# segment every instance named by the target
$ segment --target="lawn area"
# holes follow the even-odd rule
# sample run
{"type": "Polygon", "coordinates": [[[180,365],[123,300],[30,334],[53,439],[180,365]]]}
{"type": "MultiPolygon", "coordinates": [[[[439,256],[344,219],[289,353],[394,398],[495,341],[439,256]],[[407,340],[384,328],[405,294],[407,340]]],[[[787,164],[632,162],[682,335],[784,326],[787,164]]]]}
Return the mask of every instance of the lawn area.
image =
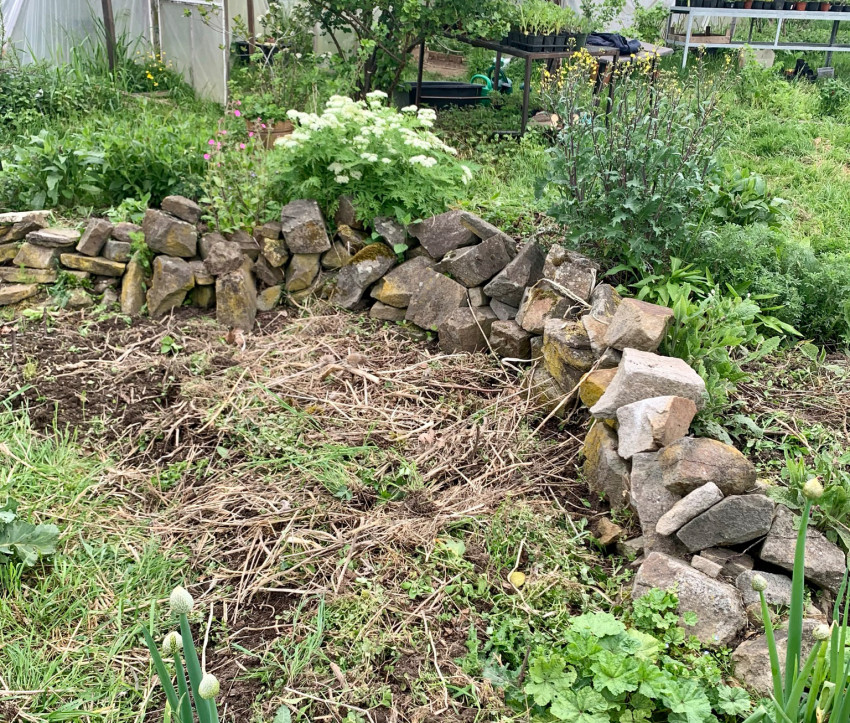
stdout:
{"type": "MultiPolygon", "coordinates": [[[[63,58],[28,64],[0,26],[0,338],[0,723],[509,723],[846,723],[850,714],[850,667],[844,661],[850,602],[846,556],[850,548],[850,224],[850,63],[836,60],[836,78],[815,82],[785,77],[800,54],[779,54],[771,69],[726,52],[696,53],[682,72],[680,51],[656,64],[646,55],[610,68],[581,48],[561,64],[533,65],[528,134],[496,133],[520,127],[522,65],[506,64],[501,89],[464,108],[410,104],[419,40],[444,56],[425,65],[426,81],[492,76],[495,54],[450,37],[584,39],[619,16],[623,0],[584,2],[578,12],[540,0],[511,4],[439,0],[420,6],[308,0],[294,7],[271,1],[257,48],[222,45],[228,64],[228,100],[220,104],[167,57],[120,34],[114,70],[109,68],[102,24],[63,58]]],[[[187,5],[183,17],[235,39],[248,32],[240,19],[187,5]]],[[[639,10],[626,34],[655,42],[666,13],[659,7],[639,10]]]]}

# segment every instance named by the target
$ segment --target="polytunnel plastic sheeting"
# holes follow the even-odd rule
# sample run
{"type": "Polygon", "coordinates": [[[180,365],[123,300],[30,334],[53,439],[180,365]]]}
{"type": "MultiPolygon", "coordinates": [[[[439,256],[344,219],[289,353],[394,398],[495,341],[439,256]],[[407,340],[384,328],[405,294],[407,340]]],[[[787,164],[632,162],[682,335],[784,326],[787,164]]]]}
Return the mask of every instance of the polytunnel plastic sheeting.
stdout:
{"type": "Polygon", "coordinates": [[[170,61],[201,97],[224,104],[227,98],[226,69],[227,55],[222,48],[225,42],[220,15],[210,14],[207,20],[193,7],[194,3],[161,0],[159,10],[160,45],[165,60],[170,61]]]}
{"type": "MultiPolygon", "coordinates": [[[[98,28],[102,23],[102,8],[99,0],[0,0],[7,43],[18,51],[22,60],[27,61],[37,60],[68,61],[70,49],[85,40],[89,42],[98,37],[98,28]]],[[[149,0],[113,0],[113,10],[117,36],[125,36],[131,47],[141,42],[148,48],[151,40],[151,9],[149,0]]]]}

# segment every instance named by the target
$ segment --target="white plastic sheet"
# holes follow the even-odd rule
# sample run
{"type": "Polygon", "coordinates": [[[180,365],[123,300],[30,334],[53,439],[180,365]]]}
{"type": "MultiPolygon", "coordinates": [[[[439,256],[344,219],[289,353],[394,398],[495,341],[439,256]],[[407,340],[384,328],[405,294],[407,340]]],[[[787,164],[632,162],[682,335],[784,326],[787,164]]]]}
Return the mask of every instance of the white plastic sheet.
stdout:
{"type": "MultiPolygon", "coordinates": [[[[0,0],[0,9],[2,13],[7,43],[19,52],[23,61],[46,60],[60,62],[68,59],[69,49],[81,43],[96,37],[97,27],[102,21],[102,10],[100,0],[0,0]]],[[[117,35],[125,35],[131,44],[139,42],[149,47],[152,36],[150,0],[112,0],[117,35]]]]}

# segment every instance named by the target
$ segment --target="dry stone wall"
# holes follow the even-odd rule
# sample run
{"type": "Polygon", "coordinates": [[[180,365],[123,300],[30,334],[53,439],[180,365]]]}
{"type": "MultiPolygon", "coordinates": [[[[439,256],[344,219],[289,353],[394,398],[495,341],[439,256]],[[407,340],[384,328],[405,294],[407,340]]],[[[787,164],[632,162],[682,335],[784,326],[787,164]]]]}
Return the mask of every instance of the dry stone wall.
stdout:
{"type": "MultiPolygon", "coordinates": [[[[221,325],[250,330],[257,312],[270,309],[287,298],[297,302],[315,293],[346,309],[360,310],[377,320],[400,321],[436,333],[440,348],[446,353],[488,351],[516,362],[533,362],[524,378],[529,392],[551,416],[562,416],[576,396],[594,420],[584,443],[584,474],[590,491],[606,500],[613,510],[633,509],[643,535],[619,543],[637,557],[633,594],[638,597],[654,587],[678,589],[681,611],[695,611],[699,620],[692,631],[705,645],[735,645],[748,623],[747,608],[757,602],[750,584],[756,569],[768,580],[767,600],[775,605],[788,605],[796,534],[796,514],[765,496],[752,463],[736,449],[717,440],[689,437],[690,425],[706,398],[704,382],[686,362],[656,354],[672,317],[671,309],[620,296],[612,286],[598,282],[599,267],[590,259],[555,244],[547,252],[534,240],[521,243],[473,214],[453,210],[405,228],[391,219],[375,219],[371,230],[364,229],[349,198],[341,199],[332,234],[318,205],[312,200],[295,200],[283,209],[280,221],[226,235],[206,230],[199,205],[176,195],[146,212],[142,227],[92,218],[83,232],[49,227],[47,211],[0,215],[0,305],[17,303],[37,294],[41,285],[54,283],[61,272],[92,282],[68,298],[73,306],[93,305],[96,294],[119,305],[125,314],[158,317],[187,302],[214,310],[221,325]],[[131,244],[140,233],[154,255],[149,269],[131,255],[131,244]],[[409,246],[402,260],[393,250],[398,243],[409,246]]],[[[815,622],[838,587],[847,564],[844,553],[816,530],[809,531],[805,574],[822,608],[810,610],[815,622]]],[[[764,693],[766,652],[763,636],[742,643],[733,656],[739,676],[764,693]]],[[[604,542],[616,542],[620,531],[608,521],[604,542]]]]}

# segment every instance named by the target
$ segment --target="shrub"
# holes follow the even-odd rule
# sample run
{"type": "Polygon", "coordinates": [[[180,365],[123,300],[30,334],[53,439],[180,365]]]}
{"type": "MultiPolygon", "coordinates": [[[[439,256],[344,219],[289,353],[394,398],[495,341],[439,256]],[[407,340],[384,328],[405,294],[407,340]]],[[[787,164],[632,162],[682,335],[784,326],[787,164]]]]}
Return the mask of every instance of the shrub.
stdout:
{"type": "Polygon", "coordinates": [[[400,112],[383,104],[384,92],[370,93],[368,103],[338,96],[331,98],[321,116],[291,110],[289,116],[297,126],[295,132],[281,140],[274,163],[277,167],[274,184],[294,198],[315,198],[325,209],[332,210],[341,194],[351,194],[362,220],[370,220],[378,216],[392,216],[404,223],[439,213],[460,197],[464,186],[472,176],[471,169],[455,160],[455,152],[428,129],[433,125],[434,111],[409,106],[400,112]]]}
{"type": "Polygon", "coordinates": [[[817,254],[810,248],[760,223],[744,228],[728,225],[704,235],[699,246],[694,251],[694,262],[708,268],[718,282],[731,284],[737,288],[747,287],[753,294],[770,296],[771,313],[783,321],[796,327],[808,337],[826,341],[850,342],[850,259],[847,254],[817,254]]]}
{"type": "Polygon", "coordinates": [[[714,155],[723,135],[718,103],[726,73],[708,75],[700,65],[682,85],[670,75],[658,75],[649,60],[616,67],[609,94],[594,93],[597,64],[586,52],[580,52],[545,84],[544,95],[564,123],[551,150],[548,169],[538,188],[552,188],[560,196],[549,213],[569,228],[573,243],[593,243],[602,256],[638,268],[665,262],[669,255],[681,255],[682,246],[693,230],[692,212],[704,205],[706,182],[714,170],[714,155]]]}
{"type": "Polygon", "coordinates": [[[820,110],[824,115],[839,116],[845,113],[850,105],[850,86],[839,79],[831,78],[833,79],[827,79],[820,84],[819,88],[820,110]]]}
{"type": "Polygon", "coordinates": [[[175,192],[196,198],[205,169],[204,146],[212,131],[199,127],[198,116],[183,117],[177,112],[156,112],[143,107],[140,112],[103,118],[96,116],[64,133],[48,128],[13,146],[13,160],[4,162],[0,178],[4,197],[1,202],[11,208],[26,209],[49,207],[68,209],[84,207],[104,208],[118,205],[126,198],[135,198],[150,194],[152,204],[158,204],[164,196],[175,192]]]}
{"type": "Polygon", "coordinates": [[[721,222],[728,222],[743,226],[759,222],[763,222],[772,227],[778,227],[788,216],[785,206],[789,203],[784,199],[769,196],[766,182],[763,177],[746,169],[735,169],[727,167],[710,185],[710,194],[709,198],[712,217],[721,222]]]}

